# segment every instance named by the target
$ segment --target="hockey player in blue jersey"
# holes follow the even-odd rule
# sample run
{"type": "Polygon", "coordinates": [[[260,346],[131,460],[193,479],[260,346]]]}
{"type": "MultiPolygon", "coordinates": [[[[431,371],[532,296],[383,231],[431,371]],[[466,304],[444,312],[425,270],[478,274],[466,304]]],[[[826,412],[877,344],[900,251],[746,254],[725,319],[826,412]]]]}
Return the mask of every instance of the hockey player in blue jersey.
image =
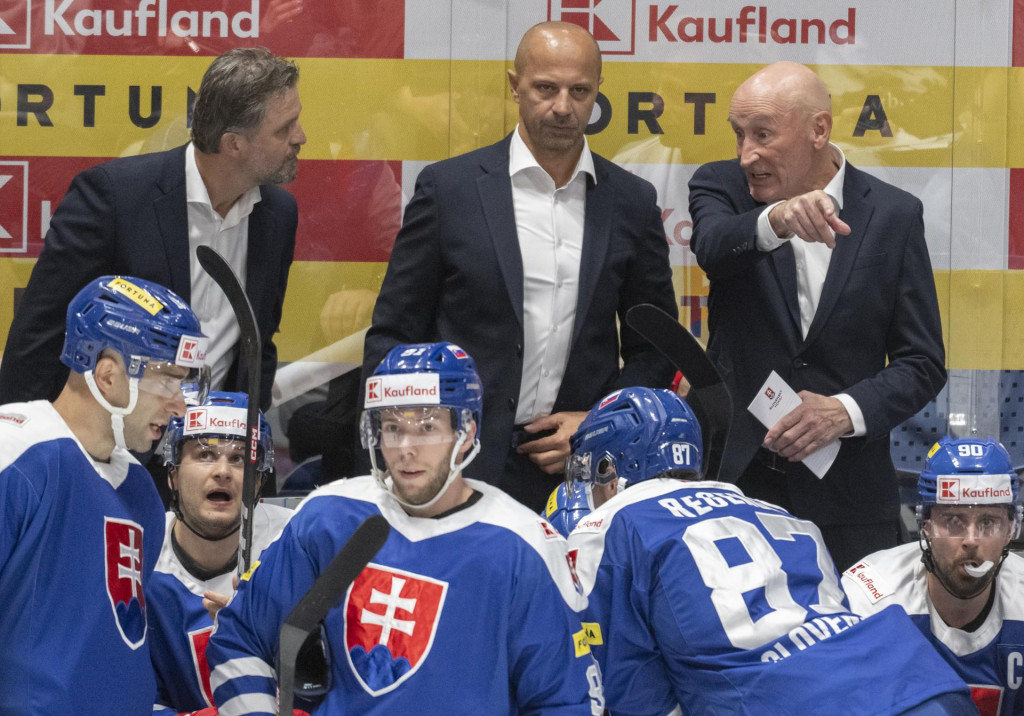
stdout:
{"type": "Polygon", "coordinates": [[[842,580],[854,612],[870,615],[895,603],[902,606],[920,630],[970,686],[973,700],[982,716],[1006,716],[1024,714],[1024,559],[1008,551],[1011,540],[1020,535],[1021,513],[1019,479],[1003,446],[991,438],[943,438],[931,448],[918,482],[920,541],[868,555],[844,573],[842,580]]]}
{"type": "Polygon", "coordinates": [[[68,306],[65,343],[60,359],[72,370],[57,400],[0,405],[0,604],[0,713],[6,715],[151,714],[155,685],[149,651],[150,607],[145,593],[164,538],[163,508],[152,478],[128,451],[147,451],[171,418],[184,414],[183,382],[202,393],[206,339],[192,310],[170,290],[137,278],[104,276],[86,285],[68,306]]]}
{"type": "Polygon", "coordinates": [[[310,494],[229,605],[221,611],[207,650],[215,699],[222,715],[275,713],[275,662],[281,622],[361,522],[370,515],[382,514],[392,526],[387,542],[325,621],[332,684],[316,714],[602,715],[601,678],[574,610],[580,606],[563,539],[541,518],[494,487],[460,475],[478,451],[483,390],[471,358],[454,344],[437,343],[395,346],[366,383],[361,435],[370,455],[374,475],[335,482],[310,494]]]}
{"type": "Polygon", "coordinates": [[[578,523],[569,539],[570,555],[589,601],[584,613],[584,628],[603,673],[608,709],[613,716],[663,716],[671,713],[773,716],[826,713],[834,715],[963,714],[971,708],[965,685],[932,650],[900,608],[863,620],[849,611],[836,571],[816,526],[773,505],[746,497],[734,485],[700,480],[702,435],[691,409],[676,395],[666,390],[627,388],[603,398],[571,437],[567,480],[607,484],[624,477],[628,486],[578,523]]]}
{"type": "MultiPolygon", "coordinates": [[[[246,424],[248,400],[244,393],[212,392],[203,404],[188,407],[184,417],[170,420],[165,451],[172,508],[166,515],[166,532],[160,556],[146,591],[152,611],[150,649],[158,687],[156,714],[190,712],[213,706],[205,650],[214,623],[209,613],[224,605],[233,590],[233,580],[237,569],[243,468],[246,460],[246,424]]],[[[258,559],[261,552],[281,530],[293,512],[287,508],[257,503],[253,519],[253,559],[258,559]]],[[[269,422],[259,413],[257,489],[270,477],[274,466],[274,447],[269,422]]]]}

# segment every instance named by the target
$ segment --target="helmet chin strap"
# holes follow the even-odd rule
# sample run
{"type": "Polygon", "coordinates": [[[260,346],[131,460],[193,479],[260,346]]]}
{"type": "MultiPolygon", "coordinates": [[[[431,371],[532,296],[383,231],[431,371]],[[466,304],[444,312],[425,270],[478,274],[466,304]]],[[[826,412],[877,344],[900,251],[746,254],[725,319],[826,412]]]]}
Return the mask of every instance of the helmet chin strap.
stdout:
{"type": "Polygon", "coordinates": [[[1003,564],[1009,552],[1009,546],[1004,547],[1001,557],[994,567],[989,569],[986,574],[978,578],[980,586],[974,591],[966,595],[955,592],[946,577],[936,567],[932,553],[930,540],[922,530],[919,534],[919,545],[922,551],[922,556],[921,560],[926,570],[933,574],[945,591],[957,599],[968,600],[980,595],[993,583],[1003,564]]]}
{"type": "Polygon", "coordinates": [[[398,496],[394,489],[393,478],[388,478],[386,470],[382,470],[376,465],[375,447],[371,446],[369,451],[373,474],[379,485],[388,492],[403,506],[418,510],[430,508],[440,500],[455,479],[472,461],[480,453],[481,445],[479,440],[475,440],[472,448],[465,458],[461,463],[455,464],[460,449],[466,440],[467,434],[465,430],[460,430],[453,446],[449,462],[449,470],[448,475],[444,483],[433,498],[424,503],[418,504],[411,503],[398,496]]]}
{"type": "Polygon", "coordinates": [[[96,400],[111,416],[111,422],[116,446],[124,450],[129,450],[125,440],[124,431],[124,417],[131,414],[136,406],[138,398],[138,378],[129,376],[129,389],[130,395],[128,407],[122,408],[113,406],[101,393],[95,381],[93,370],[88,370],[83,375],[91,393],[96,400]]]}

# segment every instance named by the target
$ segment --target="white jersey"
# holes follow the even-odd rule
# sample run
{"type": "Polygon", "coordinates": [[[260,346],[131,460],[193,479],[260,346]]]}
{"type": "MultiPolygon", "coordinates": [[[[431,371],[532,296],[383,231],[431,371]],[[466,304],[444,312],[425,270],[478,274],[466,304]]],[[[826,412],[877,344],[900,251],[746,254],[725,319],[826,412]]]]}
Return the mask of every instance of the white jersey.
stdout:
{"type": "Polygon", "coordinates": [[[913,543],[874,553],[861,560],[843,574],[842,581],[853,611],[867,616],[895,604],[902,606],[914,622],[946,660],[961,675],[971,688],[972,696],[982,716],[1007,716],[1024,713],[1024,565],[1024,558],[1010,553],[996,578],[997,589],[990,612],[981,626],[972,632],[949,627],[935,611],[927,594],[927,581],[919,544],[913,543]]]}
{"type": "MultiPolygon", "coordinates": [[[[197,710],[213,705],[213,700],[205,651],[214,624],[202,603],[203,594],[208,590],[229,596],[233,591],[234,568],[207,580],[198,579],[185,568],[172,546],[171,536],[175,515],[167,511],[165,537],[159,557],[147,591],[152,611],[150,650],[158,687],[155,714],[173,714],[197,710]]],[[[272,505],[256,504],[253,520],[253,560],[257,559],[265,548],[278,536],[294,512],[289,509],[272,505]]]]}

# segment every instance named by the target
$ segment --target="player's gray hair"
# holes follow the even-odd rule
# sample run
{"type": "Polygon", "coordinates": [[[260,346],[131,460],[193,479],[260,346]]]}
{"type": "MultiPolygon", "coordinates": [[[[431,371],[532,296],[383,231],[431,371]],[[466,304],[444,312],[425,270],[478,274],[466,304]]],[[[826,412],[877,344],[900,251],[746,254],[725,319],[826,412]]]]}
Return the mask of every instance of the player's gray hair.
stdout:
{"type": "Polygon", "coordinates": [[[299,72],[294,62],[275,56],[265,47],[231,49],[215,59],[204,74],[194,105],[191,130],[193,145],[200,151],[206,153],[218,153],[221,136],[227,132],[244,133],[257,127],[263,120],[268,100],[278,93],[297,85],[299,72]]]}

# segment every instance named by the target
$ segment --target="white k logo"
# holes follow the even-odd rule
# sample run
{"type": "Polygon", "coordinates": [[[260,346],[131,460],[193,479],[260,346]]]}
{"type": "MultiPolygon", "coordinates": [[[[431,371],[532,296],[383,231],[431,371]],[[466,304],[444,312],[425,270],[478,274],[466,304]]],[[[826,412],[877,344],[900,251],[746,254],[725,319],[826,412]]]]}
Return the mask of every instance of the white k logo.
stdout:
{"type": "MultiPolygon", "coordinates": [[[[0,175],[0,190],[13,178],[13,175],[0,175]]],[[[0,224],[0,239],[9,239],[13,236],[0,224]]],[[[0,34],[12,34],[9,27],[0,19],[0,34]]]]}

